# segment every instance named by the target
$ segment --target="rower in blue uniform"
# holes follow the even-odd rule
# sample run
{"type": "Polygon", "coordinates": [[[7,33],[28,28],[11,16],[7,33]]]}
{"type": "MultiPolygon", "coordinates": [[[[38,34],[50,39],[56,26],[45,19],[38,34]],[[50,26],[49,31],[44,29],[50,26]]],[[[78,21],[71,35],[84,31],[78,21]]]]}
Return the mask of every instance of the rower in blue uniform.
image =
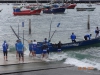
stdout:
{"type": "Polygon", "coordinates": [[[46,48],[48,55],[49,53],[49,49],[48,44],[49,46],[49,42],[46,37],[43,42],[43,45],[44,43],[47,47],[47,50],[46,48]]]}
{"type": "Polygon", "coordinates": [[[33,43],[31,39],[31,42],[29,44],[29,52],[30,50],[29,56],[33,55],[32,50],[33,52],[33,43]]]}
{"type": "Polygon", "coordinates": [[[42,47],[42,51],[43,49],[42,54],[42,58],[46,57],[47,52],[48,48],[47,44],[45,42],[42,47]]]}
{"type": "Polygon", "coordinates": [[[47,37],[46,39],[45,37],[43,43],[48,43],[47,37]]]}
{"type": "Polygon", "coordinates": [[[59,41],[57,48],[58,46],[58,52],[61,52],[61,41],[59,41]]]}
{"type": "Polygon", "coordinates": [[[84,36],[85,41],[86,40],[90,40],[92,35],[93,34],[88,34],[84,36]]]}
{"type": "Polygon", "coordinates": [[[70,37],[72,41],[72,43],[75,43],[76,41],[76,36],[73,32],[70,37]]]}
{"type": "Polygon", "coordinates": [[[100,31],[98,27],[96,27],[95,34],[96,34],[95,38],[99,36],[99,31],[100,31]]]}
{"type": "Polygon", "coordinates": [[[19,40],[16,40],[15,46],[16,52],[16,59],[18,56],[17,45],[17,44],[19,40]]]}
{"type": "Polygon", "coordinates": [[[37,45],[37,43],[35,39],[33,42],[33,52],[32,50],[33,56],[36,56],[36,51],[38,50],[37,45]]]}
{"type": "Polygon", "coordinates": [[[18,40],[17,47],[16,45],[19,56],[19,62],[20,62],[21,58],[24,63],[24,53],[23,55],[24,50],[23,52],[24,47],[21,41],[22,40],[18,40]]]}
{"type": "Polygon", "coordinates": [[[8,50],[7,52],[8,46],[8,45],[5,40],[4,43],[2,45],[4,57],[4,60],[8,61],[7,58],[8,50]]]}

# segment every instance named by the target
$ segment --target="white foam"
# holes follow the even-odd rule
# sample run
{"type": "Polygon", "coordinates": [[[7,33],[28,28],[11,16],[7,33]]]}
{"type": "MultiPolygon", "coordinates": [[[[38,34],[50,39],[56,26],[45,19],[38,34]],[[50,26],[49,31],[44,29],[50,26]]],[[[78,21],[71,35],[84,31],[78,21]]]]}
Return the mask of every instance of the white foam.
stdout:
{"type": "MultiPolygon", "coordinates": [[[[67,53],[50,53],[48,57],[48,59],[52,59],[49,61],[60,61],[64,59],[65,59],[67,60],[63,63],[65,64],[69,64],[74,65],[78,67],[88,67],[86,68],[90,67],[93,67],[98,69],[99,71],[100,69],[100,63],[96,62],[97,61],[92,61],[88,59],[79,60],[76,58],[72,58],[67,56],[67,53]]],[[[28,49],[25,51],[25,55],[29,55],[29,50],[28,49]]]]}
{"type": "Polygon", "coordinates": [[[90,67],[97,68],[99,71],[100,69],[100,63],[95,62],[85,59],[81,60],[75,59],[77,58],[72,58],[68,57],[64,63],[65,64],[69,64],[74,65],[78,67],[86,67],[86,68],[90,67]]]}
{"type": "Polygon", "coordinates": [[[67,54],[65,53],[52,53],[49,55],[49,59],[52,59],[54,61],[60,61],[67,58],[67,54]]]}
{"type": "Polygon", "coordinates": [[[25,52],[24,53],[24,54],[29,56],[29,50],[27,48],[25,52]]]}

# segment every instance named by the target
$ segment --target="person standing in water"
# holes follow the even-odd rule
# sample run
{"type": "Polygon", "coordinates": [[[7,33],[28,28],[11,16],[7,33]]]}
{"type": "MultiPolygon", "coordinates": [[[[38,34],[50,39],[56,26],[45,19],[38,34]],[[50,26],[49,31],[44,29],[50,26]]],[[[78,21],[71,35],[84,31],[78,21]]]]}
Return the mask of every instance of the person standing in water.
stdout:
{"type": "Polygon", "coordinates": [[[33,51],[32,52],[34,58],[36,55],[37,47],[37,43],[35,39],[33,42],[33,51]]]}
{"type": "Polygon", "coordinates": [[[59,41],[57,48],[58,46],[58,52],[61,52],[61,41],[59,41]]]}
{"type": "Polygon", "coordinates": [[[45,58],[47,53],[48,46],[47,46],[45,42],[42,47],[42,58],[45,58]]]}
{"type": "Polygon", "coordinates": [[[48,38],[44,38],[43,45],[45,42],[45,44],[47,48],[47,50],[46,48],[48,55],[49,53],[49,47],[48,46],[50,43],[51,42],[46,39],[48,38]]]}
{"type": "Polygon", "coordinates": [[[2,45],[4,57],[4,60],[8,61],[7,57],[8,51],[7,52],[8,46],[8,45],[5,40],[4,43],[2,45]]]}
{"type": "Polygon", "coordinates": [[[30,50],[29,56],[33,55],[32,50],[33,52],[33,41],[31,39],[31,42],[29,44],[29,52],[30,50]]]}
{"type": "Polygon", "coordinates": [[[24,47],[21,41],[20,39],[17,44],[17,49],[19,56],[19,63],[22,57],[22,61],[24,62],[24,55],[23,57],[24,53],[24,50],[23,52],[24,47]]]}
{"type": "Polygon", "coordinates": [[[18,41],[17,39],[15,44],[16,54],[16,59],[18,56],[17,45],[18,41]]]}

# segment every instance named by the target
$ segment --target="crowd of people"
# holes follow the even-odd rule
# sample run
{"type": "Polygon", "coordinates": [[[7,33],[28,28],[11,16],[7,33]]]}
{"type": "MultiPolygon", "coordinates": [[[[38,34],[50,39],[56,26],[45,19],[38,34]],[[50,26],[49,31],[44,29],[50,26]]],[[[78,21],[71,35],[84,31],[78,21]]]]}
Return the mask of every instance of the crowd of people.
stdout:
{"type": "MultiPolygon", "coordinates": [[[[17,40],[15,44],[16,54],[16,56],[20,62],[22,60],[24,63],[24,53],[23,55],[24,51],[24,46],[21,41],[22,40],[17,40]]],[[[42,47],[41,45],[42,51],[42,55],[41,53],[42,57],[42,58],[46,57],[47,54],[49,54],[49,47],[48,46],[50,42],[46,39],[48,38],[45,38],[42,43],[42,47]]],[[[31,41],[33,40],[31,40],[29,44],[29,49],[30,53],[29,51],[29,56],[31,56],[35,57],[36,55],[37,48],[37,44],[36,40],[31,41]]],[[[4,43],[2,45],[4,57],[5,62],[6,61],[8,61],[7,57],[8,53],[8,47],[9,47],[7,43],[6,42],[5,40],[4,43]]],[[[70,37],[70,38],[72,41],[72,43],[75,43],[76,41],[76,36],[73,32],[70,37]]],[[[91,40],[91,38],[92,34],[86,34],[85,36],[84,34],[84,39],[87,40],[91,40]]],[[[61,52],[61,46],[62,44],[60,40],[57,45],[58,51],[59,52],[61,52]]],[[[99,31],[100,31],[98,27],[96,27],[95,33],[96,35],[95,37],[96,39],[99,35],[99,31]]]]}

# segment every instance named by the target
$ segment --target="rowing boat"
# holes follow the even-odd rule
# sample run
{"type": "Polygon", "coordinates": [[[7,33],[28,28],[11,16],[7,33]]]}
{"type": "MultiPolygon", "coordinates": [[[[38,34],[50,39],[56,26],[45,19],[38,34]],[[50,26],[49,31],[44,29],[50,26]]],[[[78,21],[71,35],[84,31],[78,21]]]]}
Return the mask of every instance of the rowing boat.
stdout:
{"type": "MultiPolygon", "coordinates": [[[[99,44],[100,42],[100,37],[96,38],[89,40],[78,41],[74,43],[70,42],[72,43],[63,43],[61,46],[62,51],[65,50],[66,51],[70,49],[73,49],[82,47],[91,46],[97,44],[99,44]]],[[[58,50],[57,45],[58,44],[49,43],[48,48],[49,46],[49,52],[57,52],[57,48],[58,50]]],[[[36,52],[36,54],[38,54],[42,53],[42,48],[40,47],[44,44],[42,42],[38,42],[38,47],[37,45],[38,48],[36,52]]]]}
{"type": "Polygon", "coordinates": [[[89,7],[87,8],[76,8],[77,11],[94,11],[95,8],[91,7],[92,8],[89,7]]]}

